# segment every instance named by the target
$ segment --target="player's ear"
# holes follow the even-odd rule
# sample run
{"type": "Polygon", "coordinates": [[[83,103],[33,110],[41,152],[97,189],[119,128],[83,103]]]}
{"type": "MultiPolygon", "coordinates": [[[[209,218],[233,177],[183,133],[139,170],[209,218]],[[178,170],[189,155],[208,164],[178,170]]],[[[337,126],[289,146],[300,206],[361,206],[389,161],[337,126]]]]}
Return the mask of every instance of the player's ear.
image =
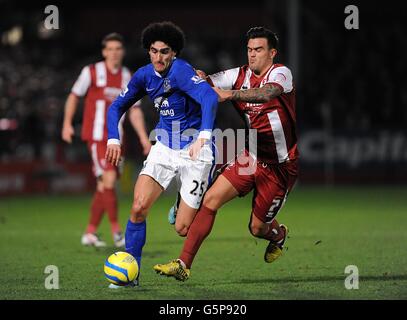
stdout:
{"type": "Polygon", "coordinates": [[[272,60],[277,54],[277,49],[273,48],[270,50],[270,56],[272,60]]]}
{"type": "Polygon", "coordinates": [[[103,58],[106,58],[106,50],[104,47],[102,50],[102,54],[103,58]]]}

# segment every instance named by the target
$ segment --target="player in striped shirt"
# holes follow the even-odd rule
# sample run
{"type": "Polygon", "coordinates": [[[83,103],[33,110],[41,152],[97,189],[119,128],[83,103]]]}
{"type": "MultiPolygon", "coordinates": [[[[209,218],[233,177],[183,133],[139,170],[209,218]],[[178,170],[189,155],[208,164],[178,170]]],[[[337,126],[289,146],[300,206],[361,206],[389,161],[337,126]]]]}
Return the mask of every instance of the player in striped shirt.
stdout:
{"type": "MultiPolygon", "coordinates": [[[[246,143],[246,148],[230,163],[225,166],[222,172],[205,194],[202,205],[190,227],[183,249],[179,258],[168,263],[155,265],[156,272],[184,281],[189,278],[191,265],[202,243],[211,231],[217,211],[227,202],[238,196],[242,197],[253,191],[252,210],[250,214],[249,230],[253,236],[269,241],[264,256],[265,262],[271,263],[281,256],[288,230],[286,226],[277,222],[276,216],[294,185],[298,174],[298,156],[296,127],[295,90],[291,72],[285,65],[273,63],[277,52],[277,38],[274,33],[263,27],[250,28],[247,34],[247,47],[248,65],[223,71],[208,77],[201,71],[200,75],[213,85],[221,101],[230,100],[249,128],[257,131],[257,143],[254,148],[250,148],[250,143],[246,143]]],[[[246,138],[247,142],[254,138],[249,134],[246,138]]]]}
{"type": "MultiPolygon", "coordinates": [[[[81,137],[87,144],[92,161],[94,174],[97,182],[90,209],[90,220],[81,240],[82,244],[100,247],[107,245],[96,233],[104,213],[107,212],[111,228],[114,243],[116,247],[124,247],[124,237],[118,222],[118,206],[115,186],[120,173],[117,167],[106,162],[104,158],[106,150],[107,136],[107,109],[112,102],[127,85],[131,77],[130,70],[121,64],[124,56],[124,44],[123,37],[115,32],[104,37],[102,41],[102,53],[104,60],[84,67],[79,77],[76,81],[66,101],[62,132],[62,139],[68,143],[72,143],[72,138],[74,134],[73,120],[80,98],[85,98],[82,124],[81,137]]],[[[143,154],[147,155],[151,147],[145,127],[143,114],[138,101],[132,109],[129,118],[139,137],[143,150],[143,154]]]]}

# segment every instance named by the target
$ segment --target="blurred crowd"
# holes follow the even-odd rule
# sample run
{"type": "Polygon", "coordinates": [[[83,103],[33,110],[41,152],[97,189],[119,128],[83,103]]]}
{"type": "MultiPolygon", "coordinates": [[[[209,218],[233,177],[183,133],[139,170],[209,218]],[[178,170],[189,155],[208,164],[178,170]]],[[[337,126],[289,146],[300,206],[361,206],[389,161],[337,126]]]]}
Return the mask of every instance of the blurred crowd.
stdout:
{"type": "Polygon", "coordinates": [[[318,15],[308,10],[303,20],[304,32],[302,37],[301,58],[301,91],[298,95],[298,111],[300,115],[299,123],[309,127],[330,126],[334,131],[343,132],[352,131],[371,132],[382,129],[403,129],[407,120],[407,91],[403,89],[407,84],[407,79],[403,74],[406,69],[407,39],[403,36],[404,30],[396,16],[392,19],[383,19],[373,16],[369,20],[361,14],[360,28],[356,30],[346,30],[343,25],[329,20],[330,16],[318,15]]]}
{"type": "Polygon", "coordinates": [[[39,47],[27,47],[23,45],[4,47],[0,52],[0,119],[15,119],[17,126],[10,128],[16,130],[7,130],[6,126],[0,132],[2,137],[0,151],[2,158],[9,159],[11,152],[17,158],[23,158],[30,159],[39,157],[44,143],[58,139],[59,123],[66,93],[66,86],[71,82],[70,75],[63,67],[64,55],[61,50],[55,49],[46,53],[39,47]]]}

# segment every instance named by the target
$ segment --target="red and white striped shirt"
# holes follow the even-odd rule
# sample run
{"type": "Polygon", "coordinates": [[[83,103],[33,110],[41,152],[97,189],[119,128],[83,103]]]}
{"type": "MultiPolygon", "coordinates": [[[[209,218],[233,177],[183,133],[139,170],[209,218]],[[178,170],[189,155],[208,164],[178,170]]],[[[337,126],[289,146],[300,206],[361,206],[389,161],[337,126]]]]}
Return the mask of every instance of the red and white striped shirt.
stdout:
{"type": "Polygon", "coordinates": [[[120,68],[116,73],[112,73],[107,67],[105,61],[101,61],[94,64],[88,65],[83,68],[71,91],[74,94],[79,97],[85,97],[85,101],[81,134],[82,140],[89,141],[107,141],[107,128],[106,124],[107,118],[107,109],[113,101],[127,85],[131,78],[131,72],[125,67],[120,68]]]}
{"type": "Polygon", "coordinates": [[[233,101],[233,104],[245,121],[246,125],[251,129],[257,129],[257,159],[264,162],[274,164],[296,159],[298,158],[296,127],[295,92],[291,71],[283,65],[279,64],[273,64],[263,77],[259,78],[255,76],[247,65],[240,67],[220,72],[210,76],[214,86],[227,90],[241,90],[253,88],[262,88],[266,83],[270,83],[280,86],[282,90],[282,94],[265,103],[253,103],[237,101],[233,101]]]}

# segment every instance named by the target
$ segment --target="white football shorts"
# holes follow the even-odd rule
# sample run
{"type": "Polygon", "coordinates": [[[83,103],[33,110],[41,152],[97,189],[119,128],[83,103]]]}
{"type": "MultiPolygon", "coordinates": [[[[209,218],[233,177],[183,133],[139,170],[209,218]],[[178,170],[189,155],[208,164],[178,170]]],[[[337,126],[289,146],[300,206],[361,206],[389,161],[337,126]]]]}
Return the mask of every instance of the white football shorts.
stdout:
{"type": "Polygon", "coordinates": [[[167,188],[175,176],[180,184],[180,194],[185,203],[192,208],[199,209],[203,195],[207,189],[213,164],[213,153],[210,144],[205,144],[201,150],[198,157],[194,162],[189,155],[189,145],[180,150],[174,150],[157,141],[155,145],[153,145],[147,158],[144,162],[140,175],[147,175],[151,177],[165,189],[167,188]]]}

